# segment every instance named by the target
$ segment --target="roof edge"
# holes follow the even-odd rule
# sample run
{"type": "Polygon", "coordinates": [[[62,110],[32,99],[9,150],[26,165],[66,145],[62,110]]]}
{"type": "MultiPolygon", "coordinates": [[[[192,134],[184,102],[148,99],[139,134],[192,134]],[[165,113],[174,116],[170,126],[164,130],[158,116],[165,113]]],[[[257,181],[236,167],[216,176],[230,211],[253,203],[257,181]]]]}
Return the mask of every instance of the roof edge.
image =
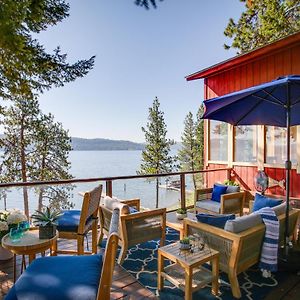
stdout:
{"type": "Polygon", "coordinates": [[[185,77],[186,80],[189,81],[201,79],[211,76],[226,70],[240,64],[248,62],[256,59],[271,52],[290,46],[300,41],[300,31],[296,33],[285,37],[268,44],[259,48],[253,50],[249,52],[238,55],[226,60],[186,76],[185,77]]]}

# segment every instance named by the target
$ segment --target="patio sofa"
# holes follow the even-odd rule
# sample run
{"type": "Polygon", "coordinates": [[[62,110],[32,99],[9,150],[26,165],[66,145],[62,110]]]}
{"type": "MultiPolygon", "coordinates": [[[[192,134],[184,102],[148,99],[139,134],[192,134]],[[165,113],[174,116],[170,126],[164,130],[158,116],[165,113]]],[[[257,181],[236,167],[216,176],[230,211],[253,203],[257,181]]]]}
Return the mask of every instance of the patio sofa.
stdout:
{"type": "MultiPolygon", "coordinates": [[[[265,226],[262,222],[261,217],[257,214],[250,214],[228,221],[223,229],[189,219],[184,219],[184,231],[186,235],[197,234],[202,236],[211,248],[218,250],[220,253],[220,270],[228,274],[233,296],[236,298],[241,298],[241,293],[238,281],[237,275],[259,262],[260,258],[262,243],[264,238],[265,226]]],[[[284,240],[285,220],[285,202],[273,208],[280,222],[280,243],[282,244],[284,240]]],[[[299,215],[299,211],[295,209],[291,209],[289,213],[289,235],[295,237],[295,233],[299,215]]]]}

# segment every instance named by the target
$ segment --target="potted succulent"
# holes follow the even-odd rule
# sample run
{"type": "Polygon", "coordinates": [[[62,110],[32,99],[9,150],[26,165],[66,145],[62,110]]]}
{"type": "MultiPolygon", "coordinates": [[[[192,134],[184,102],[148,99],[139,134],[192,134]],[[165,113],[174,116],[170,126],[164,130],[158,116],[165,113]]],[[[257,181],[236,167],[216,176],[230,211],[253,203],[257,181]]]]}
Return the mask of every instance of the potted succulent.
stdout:
{"type": "Polygon", "coordinates": [[[187,217],[187,210],[182,208],[178,208],[180,209],[177,209],[176,214],[177,219],[182,220],[187,217]]]}
{"type": "Polygon", "coordinates": [[[184,238],[180,240],[180,249],[183,250],[189,250],[191,246],[190,242],[190,238],[188,237],[184,237],[184,238]]]}
{"type": "Polygon", "coordinates": [[[58,219],[62,214],[58,211],[52,210],[48,207],[43,211],[38,211],[38,210],[31,216],[34,224],[38,226],[39,228],[39,238],[42,239],[49,239],[55,236],[56,232],[56,228],[58,219]]]}

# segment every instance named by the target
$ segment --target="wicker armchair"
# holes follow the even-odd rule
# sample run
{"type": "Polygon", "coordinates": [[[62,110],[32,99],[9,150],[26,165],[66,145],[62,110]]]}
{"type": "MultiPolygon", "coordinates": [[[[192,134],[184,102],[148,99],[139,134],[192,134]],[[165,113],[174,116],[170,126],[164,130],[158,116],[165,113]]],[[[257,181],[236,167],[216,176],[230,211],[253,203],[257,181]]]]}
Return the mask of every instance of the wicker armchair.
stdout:
{"type": "Polygon", "coordinates": [[[119,246],[121,246],[121,250],[118,259],[118,263],[122,264],[126,256],[128,248],[140,243],[142,243],[154,239],[160,239],[160,246],[163,246],[165,241],[166,219],[166,208],[140,212],[140,199],[122,200],[118,200],[107,197],[106,196],[99,208],[100,214],[100,233],[99,244],[102,240],[104,234],[107,235],[111,220],[112,212],[113,208],[118,207],[120,210],[120,215],[119,246]],[[129,208],[133,208],[137,211],[130,213],[129,208]]]}
{"type": "Polygon", "coordinates": [[[220,203],[215,201],[211,200],[213,188],[207,188],[205,189],[196,189],[194,196],[194,207],[196,212],[201,212],[215,214],[227,214],[232,213],[236,214],[237,212],[241,217],[243,214],[243,210],[245,198],[245,193],[240,191],[231,193],[232,192],[221,195],[221,199],[220,203]]]}

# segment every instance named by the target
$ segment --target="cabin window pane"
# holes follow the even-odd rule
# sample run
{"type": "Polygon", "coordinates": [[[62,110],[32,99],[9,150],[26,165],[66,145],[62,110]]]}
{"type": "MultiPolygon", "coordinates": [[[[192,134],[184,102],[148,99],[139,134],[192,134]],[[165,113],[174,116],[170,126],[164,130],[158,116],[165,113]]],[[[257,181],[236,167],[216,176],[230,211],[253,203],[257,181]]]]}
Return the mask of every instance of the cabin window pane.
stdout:
{"type": "Polygon", "coordinates": [[[210,155],[209,153],[210,160],[219,161],[227,161],[228,159],[228,124],[223,122],[217,121],[210,121],[210,155]]]}
{"type": "Polygon", "coordinates": [[[234,129],[234,161],[239,162],[257,162],[258,146],[258,127],[256,126],[235,126],[234,129]]]}
{"type": "MultiPolygon", "coordinates": [[[[277,127],[271,126],[266,126],[266,163],[277,164],[284,164],[286,160],[286,128],[277,127]]],[[[291,129],[291,160],[294,165],[297,161],[297,126],[293,126],[291,129]]]]}

